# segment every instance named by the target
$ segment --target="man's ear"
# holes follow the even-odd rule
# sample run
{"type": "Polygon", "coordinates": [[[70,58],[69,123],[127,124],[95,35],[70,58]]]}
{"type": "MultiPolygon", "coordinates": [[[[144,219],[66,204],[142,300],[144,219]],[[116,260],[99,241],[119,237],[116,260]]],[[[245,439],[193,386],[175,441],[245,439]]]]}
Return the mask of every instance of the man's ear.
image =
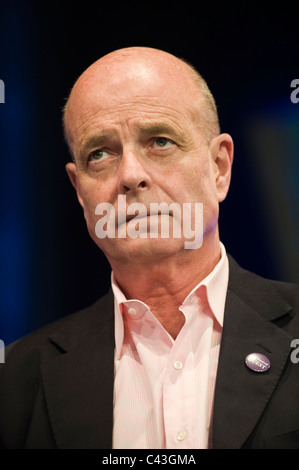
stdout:
{"type": "Polygon", "coordinates": [[[218,196],[218,202],[222,202],[225,198],[228,192],[231,178],[231,172],[233,160],[234,146],[233,142],[232,137],[228,134],[223,133],[213,138],[213,139],[210,145],[210,149],[213,161],[215,172],[215,179],[216,189],[218,196]]]}
{"type": "Polygon", "coordinates": [[[83,200],[81,196],[80,187],[78,180],[76,164],[72,162],[66,164],[66,170],[70,180],[72,184],[76,191],[78,200],[81,206],[84,208],[83,200]]]}

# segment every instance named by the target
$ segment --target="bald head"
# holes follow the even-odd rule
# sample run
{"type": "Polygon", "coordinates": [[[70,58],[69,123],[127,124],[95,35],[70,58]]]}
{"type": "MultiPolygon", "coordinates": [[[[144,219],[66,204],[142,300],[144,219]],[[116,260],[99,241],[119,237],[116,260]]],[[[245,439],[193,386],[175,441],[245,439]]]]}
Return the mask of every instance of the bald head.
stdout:
{"type": "Polygon", "coordinates": [[[116,103],[123,103],[130,102],[133,95],[137,100],[146,97],[150,101],[151,95],[164,97],[171,96],[193,105],[194,119],[198,120],[207,141],[220,132],[216,107],[213,97],[206,83],[199,73],[190,65],[184,61],[166,52],[157,49],[142,47],[130,47],[109,53],[95,62],[83,72],[74,85],[64,108],[63,122],[66,139],[72,153],[75,153],[74,144],[76,132],[81,125],[82,119],[90,113],[92,108],[96,106],[104,113],[116,103]]]}

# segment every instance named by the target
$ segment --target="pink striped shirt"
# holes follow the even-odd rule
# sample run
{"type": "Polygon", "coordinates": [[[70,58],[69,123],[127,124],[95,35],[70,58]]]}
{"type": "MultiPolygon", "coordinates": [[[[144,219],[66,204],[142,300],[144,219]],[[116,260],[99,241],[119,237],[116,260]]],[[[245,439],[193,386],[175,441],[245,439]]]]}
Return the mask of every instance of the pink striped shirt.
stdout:
{"type": "Polygon", "coordinates": [[[190,292],[183,302],[180,308],[186,318],[185,323],[175,341],[167,332],[151,312],[146,304],[136,299],[127,300],[118,286],[112,272],[112,287],[115,298],[115,363],[113,449],[208,449],[217,368],[223,322],[224,309],[228,280],[228,262],[224,246],[221,244],[222,255],[219,262],[211,273],[190,292]]]}

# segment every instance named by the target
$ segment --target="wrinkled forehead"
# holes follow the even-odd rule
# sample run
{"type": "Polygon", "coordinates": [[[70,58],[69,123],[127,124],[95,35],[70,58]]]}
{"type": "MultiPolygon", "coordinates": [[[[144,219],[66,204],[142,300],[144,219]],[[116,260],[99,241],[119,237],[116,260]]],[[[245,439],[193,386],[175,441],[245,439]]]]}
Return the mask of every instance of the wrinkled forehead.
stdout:
{"type": "Polygon", "coordinates": [[[74,85],[67,104],[65,114],[65,127],[69,139],[73,141],[73,136],[82,126],[89,116],[97,112],[107,115],[111,111],[125,106],[136,105],[140,108],[144,103],[145,108],[151,103],[167,107],[175,112],[184,113],[184,110],[195,111],[196,103],[200,97],[199,90],[191,76],[186,65],[178,59],[167,54],[148,58],[146,54],[142,57],[117,58],[109,57],[104,60],[100,59],[82,74],[74,85]]]}

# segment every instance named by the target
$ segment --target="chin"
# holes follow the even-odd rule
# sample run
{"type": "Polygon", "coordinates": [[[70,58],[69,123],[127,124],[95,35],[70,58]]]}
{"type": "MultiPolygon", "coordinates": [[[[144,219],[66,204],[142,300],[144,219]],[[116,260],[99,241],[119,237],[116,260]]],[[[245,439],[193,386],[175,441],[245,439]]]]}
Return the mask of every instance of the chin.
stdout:
{"type": "Polygon", "coordinates": [[[138,261],[153,261],[156,259],[157,261],[166,257],[173,256],[185,249],[184,246],[184,240],[180,239],[142,238],[138,237],[134,239],[116,239],[112,240],[108,243],[102,243],[100,247],[108,259],[112,258],[120,262],[123,261],[129,261],[130,263],[138,261]]]}

